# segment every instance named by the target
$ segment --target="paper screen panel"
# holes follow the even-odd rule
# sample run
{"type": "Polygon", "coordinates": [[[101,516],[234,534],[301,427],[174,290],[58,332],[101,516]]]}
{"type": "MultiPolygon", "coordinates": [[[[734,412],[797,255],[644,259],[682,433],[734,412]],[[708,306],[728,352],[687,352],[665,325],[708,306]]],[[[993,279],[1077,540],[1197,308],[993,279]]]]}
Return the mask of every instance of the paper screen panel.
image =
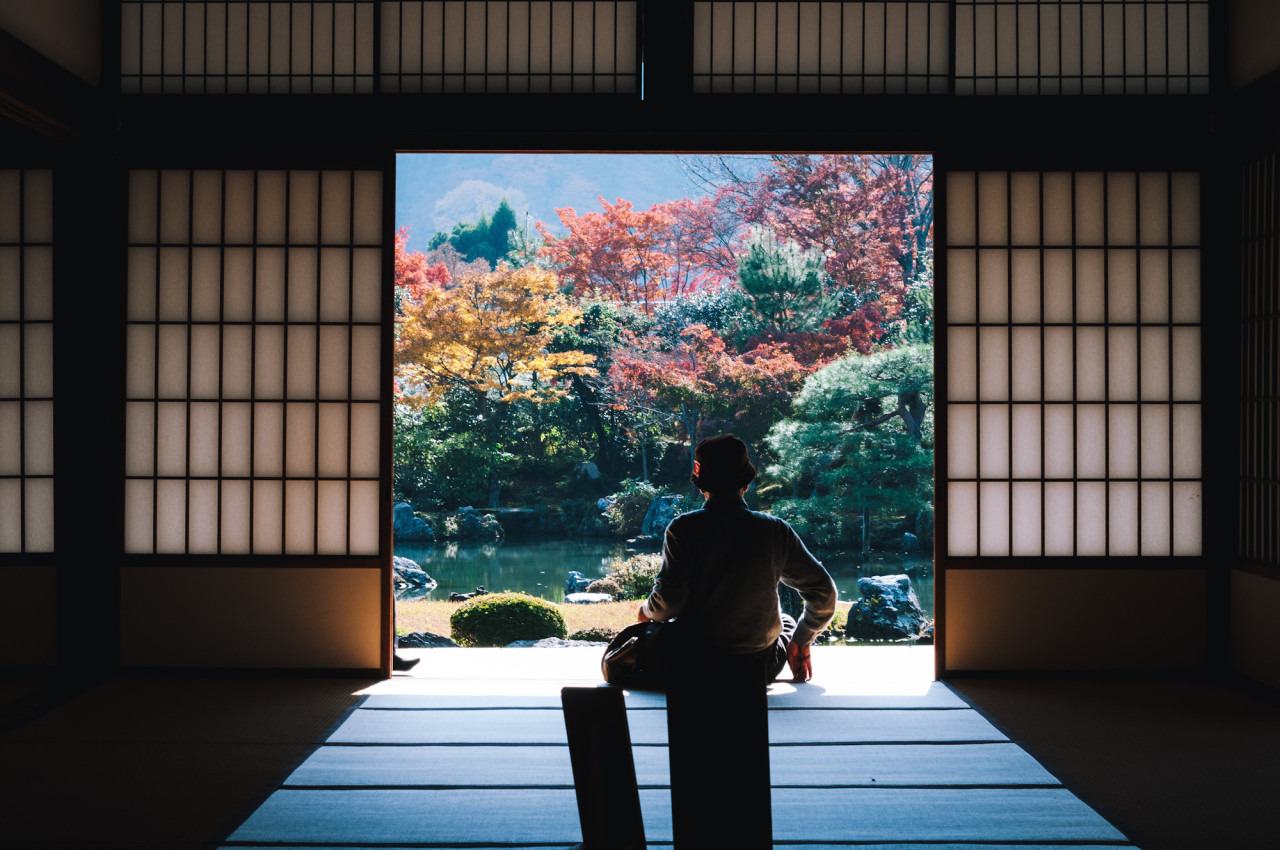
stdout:
{"type": "Polygon", "coordinates": [[[1201,476],[1199,274],[1198,182],[1194,174],[1155,172],[985,172],[948,175],[947,311],[948,495],[973,501],[949,509],[951,555],[1195,555],[1202,547],[1199,498],[1201,476]],[[956,260],[956,287],[950,288],[951,259],[956,260]]]}
{"type": "Polygon", "coordinates": [[[1208,93],[1209,0],[955,0],[956,93],[962,95],[1158,95],[1208,93]]]}
{"type": "Polygon", "coordinates": [[[371,513],[366,489],[353,498],[344,491],[361,483],[380,488],[382,376],[381,175],[377,172],[327,171],[135,171],[130,179],[129,322],[127,334],[126,549],[139,554],[377,555],[377,499],[371,513]],[[341,511],[336,513],[333,486],[342,486],[341,511]],[[372,521],[372,531],[352,529],[350,523],[372,521]]]}
{"type": "Polygon", "coordinates": [[[54,397],[53,174],[51,170],[0,169],[0,447],[0,499],[5,517],[0,523],[0,553],[45,553],[54,551],[54,397]]]}
{"type": "Polygon", "coordinates": [[[382,90],[390,92],[543,93],[635,93],[639,91],[638,2],[556,0],[552,2],[521,1],[454,2],[381,2],[382,47],[380,62],[382,90]]]}
{"type": "Polygon", "coordinates": [[[374,91],[374,20],[379,4],[373,0],[259,0],[255,2],[188,2],[184,0],[125,0],[120,5],[121,41],[121,91],[127,94],[361,93],[374,91]]]}
{"type": "Polygon", "coordinates": [[[911,94],[946,93],[948,85],[949,4],[935,0],[892,0],[880,2],[694,2],[693,45],[693,88],[696,93],[781,93],[911,94]]]}

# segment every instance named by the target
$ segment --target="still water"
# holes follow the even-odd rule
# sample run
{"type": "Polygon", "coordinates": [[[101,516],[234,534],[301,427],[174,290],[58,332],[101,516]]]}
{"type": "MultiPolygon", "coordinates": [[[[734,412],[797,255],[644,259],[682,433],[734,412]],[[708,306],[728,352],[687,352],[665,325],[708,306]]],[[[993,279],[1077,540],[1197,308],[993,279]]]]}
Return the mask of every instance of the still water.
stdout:
{"type": "MultiPolygon", "coordinates": [[[[424,597],[430,599],[448,599],[450,592],[469,593],[481,585],[488,591],[519,590],[554,602],[563,602],[566,577],[575,570],[593,579],[607,574],[611,561],[625,556],[625,543],[607,541],[562,539],[558,540],[525,540],[485,544],[447,543],[421,548],[398,543],[394,554],[415,560],[439,585],[424,597]]],[[[934,596],[933,568],[930,559],[873,553],[872,559],[863,565],[855,555],[843,553],[816,553],[835,580],[842,600],[849,601],[859,598],[856,579],[871,575],[908,574],[926,616],[933,618],[934,596]]]]}

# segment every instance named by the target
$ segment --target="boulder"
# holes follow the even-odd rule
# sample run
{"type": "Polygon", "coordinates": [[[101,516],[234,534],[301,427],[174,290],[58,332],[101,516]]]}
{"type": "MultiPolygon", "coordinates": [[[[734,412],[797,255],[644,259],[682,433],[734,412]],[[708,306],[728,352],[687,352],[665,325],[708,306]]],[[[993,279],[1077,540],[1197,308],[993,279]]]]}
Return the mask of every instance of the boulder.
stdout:
{"type": "Polygon", "coordinates": [[[423,543],[431,543],[434,539],[434,533],[430,525],[423,519],[415,514],[411,505],[405,501],[395,504],[393,511],[393,535],[395,540],[404,542],[423,543]]]}
{"type": "Polygon", "coordinates": [[[901,549],[902,554],[915,554],[919,552],[920,546],[920,540],[916,535],[906,531],[902,536],[901,549]]]}
{"type": "Polygon", "coordinates": [[[641,531],[642,535],[662,536],[671,520],[680,513],[679,508],[682,498],[678,496],[658,496],[652,500],[642,524],[641,531]]]}
{"type": "Polygon", "coordinates": [[[609,645],[606,643],[570,640],[559,638],[545,638],[537,640],[519,640],[506,644],[507,648],[520,648],[527,647],[550,648],[600,647],[609,645]]]}
{"type": "Polygon", "coordinates": [[[403,648],[435,648],[458,647],[459,645],[450,638],[432,633],[420,632],[416,632],[398,636],[397,641],[397,646],[403,648]]]}
{"type": "Polygon", "coordinates": [[[613,595],[605,593],[576,592],[565,595],[564,599],[565,603],[584,604],[606,603],[614,601],[613,595]]]}
{"type": "Polygon", "coordinates": [[[908,576],[904,575],[861,577],[857,583],[861,598],[854,602],[848,614],[845,636],[856,640],[895,641],[917,639],[928,623],[908,576]]]}
{"type": "Polygon", "coordinates": [[[412,559],[393,555],[394,584],[397,590],[412,588],[426,592],[435,589],[438,584],[412,559]]]}
{"type": "Polygon", "coordinates": [[[447,536],[453,538],[487,540],[503,539],[504,531],[498,519],[492,515],[479,513],[474,507],[464,506],[444,518],[444,525],[447,536]]]}
{"type": "Polygon", "coordinates": [[[565,592],[566,596],[585,592],[592,582],[594,580],[587,577],[580,572],[571,570],[565,584],[565,592]]]}

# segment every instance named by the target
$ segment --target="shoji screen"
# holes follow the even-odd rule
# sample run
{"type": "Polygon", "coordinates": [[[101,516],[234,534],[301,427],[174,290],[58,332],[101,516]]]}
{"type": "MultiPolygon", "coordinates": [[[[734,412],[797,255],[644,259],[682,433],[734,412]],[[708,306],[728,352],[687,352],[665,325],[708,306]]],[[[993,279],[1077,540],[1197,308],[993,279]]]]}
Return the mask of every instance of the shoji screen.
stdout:
{"type": "Polygon", "coordinates": [[[1209,0],[955,0],[955,93],[960,94],[1169,94],[1207,93],[1209,85],[1209,0]]]}
{"type": "MultiPolygon", "coordinates": [[[[1202,621],[1193,604],[1204,593],[1198,559],[1176,560],[1201,553],[1200,210],[1198,174],[1158,172],[954,172],[947,177],[945,394],[947,436],[945,473],[948,640],[960,634],[954,662],[979,663],[979,631],[991,637],[1005,624],[1027,618],[1028,636],[1062,619],[1087,634],[1095,617],[1102,628],[1107,610],[1136,592],[1147,600],[1169,597],[1159,619],[1168,623],[1170,608],[1202,621]],[[1039,587],[1045,611],[1024,603],[1018,611],[986,612],[984,623],[964,638],[965,618],[976,616],[978,587],[993,582],[1007,588],[1028,582],[1039,587]]],[[[1168,654],[1167,633],[1161,632],[1164,650],[1147,658],[1135,653],[1133,643],[1081,664],[1097,667],[1176,663],[1168,654]]],[[[1002,647],[992,656],[1025,668],[1057,665],[1021,655],[1035,640],[1002,647]]],[[[1089,651],[1087,638],[1068,651],[1089,651]]]]}
{"type": "Polygon", "coordinates": [[[124,0],[121,4],[121,90],[127,93],[287,93],[370,92],[374,90],[375,17],[378,4],[372,0],[312,0],[308,2],[265,0],[242,2],[192,2],[169,0],[124,0]]]}
{"type": "Polygon", "coordinates": [[[0,639],[0,666],[44,665],[53,663],[56,614],[56,568],[49,559],[54,550],[53,363],[53,174],[47,170],[0,170],[0,639]]]}
{"type": "MultiPolygon", "coordinates": [[[[288,641],[277,637],[278,653],[244,651],[243,664],[288,666],[314,657],[318,666],[376,667],[382,481],[380,467],[383,384],[382,173],[375,171],[165,171],[132,171],[129,182],[125,552],[151,557],[148,569],[126,570],[124,605],[163,606],[163,595],[200,589],[232,604],[237,620],[247,616],[232,600],[284,594],[271,618],[300,629],[317,643],[301,651],[287,651],[288,641]],[[334,618],[335,631],[308,622],[314,604],[334,618]]],[[[125,622],[124,646],[135,663],[164,663],[165,652],[147,644],[157,611],[125,622]]],[[[213,616],[220,641],[228,638],[215,606],[203,605],[198,616],[213,616]]],[[[263,621],[248,631],[261,644],[274,627],[263,621]]],[[[241,656],[215,650],[220,663],[235,664],[241,656]]]]}
{"type": "Polygon", "coordinates": [[[1241,251],[1242,289],[1240,325],[1240,392],[1238,569],[1232,572],[1231,614],[1233,663],[1238,670],[1280,688],[1280,658],[1272,625],[1280,614],[1280,155],[1274,153],[1254,159],[1244,167],[1242,184],[1241,251]]]}
{"type": "Polygon", "coordinates": [[[496,2],[382,2],[381,80],[384,92],[533,92],[630,93],[639,91],[637,2],[530,2],[523,0],[496,2]]]}
{"type": "Polygon", "coordinates": [[[933,0],[888,0],[884,2],[698,2],[694,4],[694,92],[785,93],[946,93],[949,81],[950,3],[933,0]]]}

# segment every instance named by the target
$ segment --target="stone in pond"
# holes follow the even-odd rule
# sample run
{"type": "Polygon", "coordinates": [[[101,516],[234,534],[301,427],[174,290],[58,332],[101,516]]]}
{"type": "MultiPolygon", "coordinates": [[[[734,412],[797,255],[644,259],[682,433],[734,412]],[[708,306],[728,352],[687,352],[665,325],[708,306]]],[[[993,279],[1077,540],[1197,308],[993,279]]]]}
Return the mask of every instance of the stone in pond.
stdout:
{"type": "Polygon", "coordinates": [[[393,536],[395,540],[406,542],[429,543],[434,540],[434,533],[430,525],[423,519],[414,513],[412,505],[406,502],[400,502],[395,505],[393,511],[393,536]]]}
{"type": "Polygon", "coordinates": [[[614,597],[610,594],[604,593],[579,592],[575,593],[566,594],[564,602],[578,604],[591,604],[609,602],[614,601],[614,597]]]}
{"type": "Polygon", "coordinates": [[[565,591],[566,595],[585,592],[593,580],[587,577],[579,571],[570,571],[565,584],[565,591]]]}

